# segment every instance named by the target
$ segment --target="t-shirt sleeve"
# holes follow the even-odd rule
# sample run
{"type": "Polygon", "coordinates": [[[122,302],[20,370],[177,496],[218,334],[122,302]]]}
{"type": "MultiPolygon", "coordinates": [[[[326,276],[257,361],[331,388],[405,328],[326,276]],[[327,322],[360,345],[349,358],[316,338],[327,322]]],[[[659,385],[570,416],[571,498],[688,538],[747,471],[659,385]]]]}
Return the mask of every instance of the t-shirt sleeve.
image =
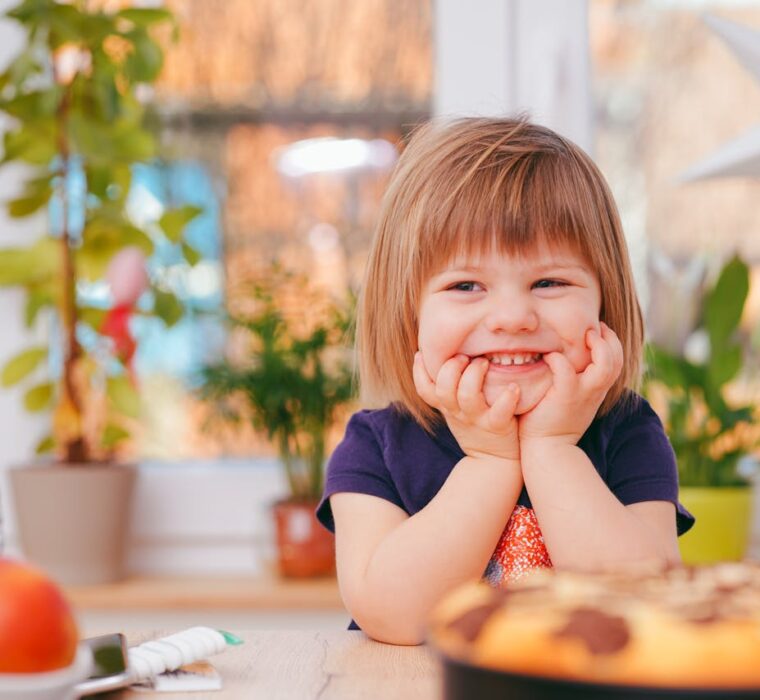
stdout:
{"type": "Polygon", "coordinates": [[[607,449],[608,463],[608,485],[619,500],[625,505],[647,501],[668,501],[676,505],[677,530],[679,535],[688,531],[694,523],[694,517],[678,502],[678,475],[675,455],[659,417],[646,402],[642,401],[638,410],[619,424],[613,434],[607,449]]]}
{"type": "Polygon", "coordinates": [[[372,411],[360,411],[350,419],[343,439],[331,456],[328,464],[323,495],[316,512],[318,520],[328,529],[334,533],[335,528],[329,500],[333,494],[341,492],[360,493],[379,497],[389,501],[402,508],[402,500],[395,486],[385,461],[379,433],[372,424],[372,411]]]}

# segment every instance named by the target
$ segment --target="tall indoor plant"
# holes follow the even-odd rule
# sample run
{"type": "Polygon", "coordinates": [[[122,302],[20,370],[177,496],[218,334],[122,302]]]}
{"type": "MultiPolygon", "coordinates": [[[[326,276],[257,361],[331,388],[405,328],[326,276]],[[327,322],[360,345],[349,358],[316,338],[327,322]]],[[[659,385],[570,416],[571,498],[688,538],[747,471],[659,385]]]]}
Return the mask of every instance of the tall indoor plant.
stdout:
{"type": "MultiPolygon", "coordinates": [[[[280,294],[285,275],[276,271],[272,281],[254,286],[252,296],[256,303],[252,313],[232,316],[230,322],[233,330],[242,331],[248,341],[243,362],[222,361],[204,368],[201,395],[216,404],[217,414],[233,420],[249,419],[255,430],[264,434],[274,445],[286,476],[290,492],[289,497],[275,504],[274,509],[277,529],[279,568],[284,575],[305,576],[329,573],[334,568],[334,548],[332,537],[316,523],[313,513],[322,492],[327,436],[341,409],[354,398],[354,383],[347,342],[351,324],[351,310],[322,298],[309,307],[309,320],[287,308],[280,294]]],[[[300,286],[305,294],[305,284],[301,281],[300,286]]]]}
{"type": "Polygon", "coordinates": [[[19,534],[24,551],[66,583],[118,579],[135,469],[115,463],[115,446],[126,438],[139,411],[139,395],[131,364],[136,345],[130,322],[131,315],[155,315],[172,325],[183,313],[176,297],[150,277],[145,261],[161,234],[194,257],[182,239],[183,227],[199,211],[189,206],[165,212],[150,231],[140,227],[127,213],[135,164],[156,158],[156,140],[146,125],[146,108],[137,95],[158,77],[164,55],[155,33],[174,27],[173,15],[168,10],[135,8],[125,2],[117,12],[104,9],[104,3],[79,0],[63,3],[52,0],[25,0],[6,14],[25,32],[25,46],[0,76],[0,110],[11,119],[3,139],[3,165],[14,164],[26,174],[21,192],[6,204],[10,217],[33,217],[41,229],[28,246],[0,249],[0,286],[21,287],[26,291],[25,319],[28,326],[54,320],[49,345],[30,347],[6,362],[0,376],[3,386],[27,383],[24,404],[29,411],[52,410],[51,432],[39,443],[38,452],[54,452],[56,464],[26,466],[11,471],[19,534]],[[86,287],[110,285],[111,307],[95,302],[86,287]],[[116,515],[116,522],[106,525],[94,519],[116,515]]]}
{"type": "Polygon", "coordinates": [[[758,432],[753,424],[757,418],[757,407],[750,401],[736,403],[727,396],[727,385],[738,376],[744,363],[744,351],[737,334],[749,289],[748,266],[736,255],[724,265],[715,283],[704,294],[700,326],[692,337],[702,349],[687,359],[683,352],[672,352],[654,343],[648,346],[648,371],[645,383],[646,392],[663,416],[668,434],[677,457],[682,501],[698,518],[694,531],[681,538],[683,559],[689,563],[742,558],[746,549],[750,527],[752,494],[748,477],[737,469],[741,459],[751,454],[759,445],[758,432]]]}

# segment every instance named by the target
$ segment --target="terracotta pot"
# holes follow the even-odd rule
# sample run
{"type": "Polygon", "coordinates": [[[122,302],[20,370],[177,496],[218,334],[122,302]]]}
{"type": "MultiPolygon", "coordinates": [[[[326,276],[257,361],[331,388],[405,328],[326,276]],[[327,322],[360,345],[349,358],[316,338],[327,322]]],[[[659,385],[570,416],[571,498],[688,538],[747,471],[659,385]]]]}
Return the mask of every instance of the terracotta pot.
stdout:
{"type": "Polygon", "coordinates": [[[278,566],[280,574],[285,577],[303,578],[332,575],[335,571],[335,554],[334,535],[324,528],[317,520],[315,514],[317,502],[296,502],[287,500],[275,503],[273,507],[276,529],[276,539],[278,555],[278,566]]]}
{"type": "Polygon", "coordinates": [[[130,465],[103,464],[31,465],[11,469],[9,475],[20,544],[25,557],[48,572],[54,579],[63,584],[95,584],[112,582],[123,578],[125,554],[137,468],[130,465]]]}

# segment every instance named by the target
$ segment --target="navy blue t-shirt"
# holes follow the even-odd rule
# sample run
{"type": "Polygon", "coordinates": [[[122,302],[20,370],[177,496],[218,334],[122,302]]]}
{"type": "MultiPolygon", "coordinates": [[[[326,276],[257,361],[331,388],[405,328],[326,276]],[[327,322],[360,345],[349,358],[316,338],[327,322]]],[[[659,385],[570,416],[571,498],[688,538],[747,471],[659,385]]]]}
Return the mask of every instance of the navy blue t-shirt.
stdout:
{"type": "MultiPolygon", "coordinates": [[[[353,415],[348,424],[344,438],[333,453],[328,464],[324,492],[316,515],[324,526],[334,532],[334,523],[329,500],[334,493],[351,492],[377,496],[395,504],[411,516],[426,506],[435,496],[464,454],[445,423],[441,422],[431,436],[407,414],[393,406],[377,410],[363,410],[353,415]]],[[[604,416],[593,421],[578,443],[611,491],[625,505],[646,501],[668,501],[676,506],[677,531],[680,536],[692,527],[695,518],[678,503],[678,481],[675,455],[658,416],[642,396],[633,395],[623,400],[604,416]]],[[[517,504],[533,514],[529,496],[524,487],[517,504]]]]}

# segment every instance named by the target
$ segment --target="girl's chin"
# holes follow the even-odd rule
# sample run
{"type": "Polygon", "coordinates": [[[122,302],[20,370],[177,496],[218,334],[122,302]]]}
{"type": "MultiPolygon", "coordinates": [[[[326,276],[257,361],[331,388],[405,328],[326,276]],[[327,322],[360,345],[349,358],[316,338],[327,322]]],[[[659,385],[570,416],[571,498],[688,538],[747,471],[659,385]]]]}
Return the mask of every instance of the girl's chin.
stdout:
{"type": "MultiPolygon", "coordinates": [[[[527,387],[521,386],[519,382],[516,382],[520,388],[520,396],[515,415],[521,415],[530,411],[538,404],[545,394],[548,386],[531,385],[527,387]]],[[[484,394],[487,404],[492,406],[498,398],[506,389],[504,385],[488,386],[484,386],[484,394]]]]}

